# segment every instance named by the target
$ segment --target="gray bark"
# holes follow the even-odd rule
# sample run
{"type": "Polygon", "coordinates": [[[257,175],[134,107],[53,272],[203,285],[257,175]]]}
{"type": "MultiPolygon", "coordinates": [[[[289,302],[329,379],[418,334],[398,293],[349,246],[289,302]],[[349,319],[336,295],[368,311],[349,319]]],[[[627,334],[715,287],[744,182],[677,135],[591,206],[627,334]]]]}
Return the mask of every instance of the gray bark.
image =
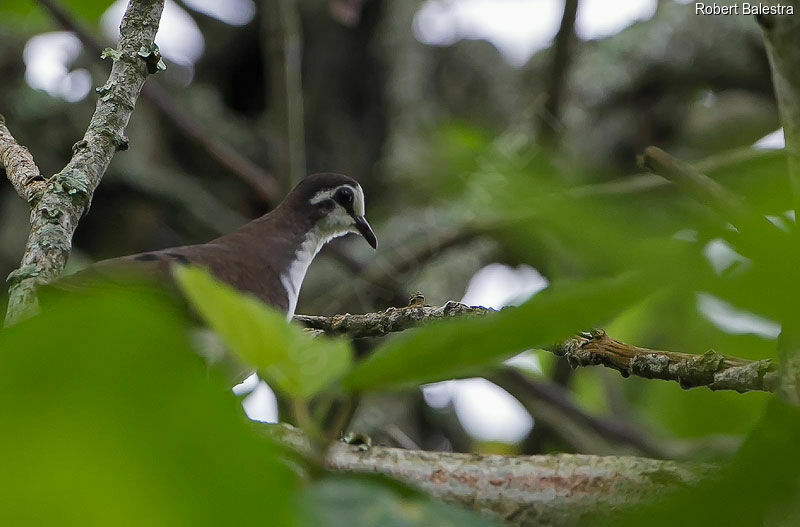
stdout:
{"type": "Polygon", "coordinates": [[[9,275],[9,300],[6,324],[12,324],[34,313],[37,305],[35,287],[61,275],[70,254],[72,237],[82,216],[88,211],[93,194],[116,151],[126,149],[127,143],[124,132],[138,96],[149,72],[157,71],[160,57],[154,42],[165,0],[131,0],[123,17],[120,29],[121,38],[117,49],[105,55],[114,61],[108,82],[96,90],[100,96],[93,116],[84,137],[74,145],[72,158],[65,168],[31,191],[24,189],[21,195],[32,206],[31,229],[20,267],[9,275]]]}
{"type": "MultiPolygon", "coordinates": [[[[601,456],[566,454],[523,456],[487,455],[421,451],[362,445],[354,445],[337,442],[328,446],[323,463],[325,467],[335,472],[378,474],[390,476],[422,490],[432,497],[470,508],[487,515],[498,517],[513,525],[574,525],[605,510],[630,506],[671,488],[694,484],[714,470],[712,466],[625,456],[601,456]]],[[[314,449],[302,432],[288,425],[268,425],[266,432],[273,438],[305,455],[314,457],[314,449]]]]}

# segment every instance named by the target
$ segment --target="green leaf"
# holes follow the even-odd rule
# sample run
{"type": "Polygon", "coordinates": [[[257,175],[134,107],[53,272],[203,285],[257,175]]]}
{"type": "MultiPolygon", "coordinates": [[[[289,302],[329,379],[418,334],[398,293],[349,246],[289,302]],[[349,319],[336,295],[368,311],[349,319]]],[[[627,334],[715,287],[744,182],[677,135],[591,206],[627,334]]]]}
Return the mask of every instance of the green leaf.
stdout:
{"type": "Polygon", "coordinates": [[[694,486],[659,494],[648,502],[626,509],[618,509],[611,512],[603,511],[584,525],[641,526],[666,526],[704,527],[711,525],[746,527],[757,525],[784,526],[796,526],[800,520],[800,475],[798,468],[797,446],[800,441],[800,409],[785,404],[773,397],[766,407],[762,417],[732,461],[714,472],[714,476],[694,486]],[[713,520],[710,515],[710,504],[719,504],[713,510],[713,520]],[[604,521],[599,520],[608,513],[609,518],[604,521]]]}
{"type": "Polygon", "coordinates": [[[589,329],[610,319],[626,307],[646,296],[655,285],[652,280],[645,280],[642,275],[629,275],[624,277],[581,282],[554,286],[517,308],[507,308],[495,315],[479,318],[457,319],[430,325],[415,332],[408,332],[386,343],[368,358],[356,366],[345,379],[345,385],[352,389],[394,388],[441,380],[474,372],[479,368],[509,357],[526,349],[551,345],[581,330],[589,329]]]}
{"type": "Polygon", "coordinates": [[[297,327],[286,322],[284,315],[251,296],[245,295],[216,280],[204,270],[196,267],[179,267],[174,270],[177,282],[186,296],[210,327],[216,331],[228,347],[245,362],[256,368],[262,377],[284,393],[293,397],[308,398],[316,394],[348,371],[352,363],[352,350],[348,341],[341,339],[313,338],[297,327]]]}
{"type": "MultiPolygon", "coordinates": [[[[28,0],[4,0],[0,4],[0,18],[39,20],[49,18],[49,13],[35,2],[28,0]]],[[[63,2],[63,6],[69,13],[76,15],[93,24],[97,24],[101,16],[112,4],[113,0],[68,0],[63,2]]]]}
{"type": "Polygon", "coordinates": [[[58,525],[62,526],[121,525],[175,526],[256,525],[269,518],[273,525],[287,525],[291,512],[289,505],[297,477],[282,462],[283,451],[252,428],[222,375],[210,375],[206,362],[193,351],[187,338],[188,320],[160,294],[150,290],[94,288],[87,294],[62,296],[35,318],[0,332],[0,466],[0,525],[58,525]]]}
{"type": "Polygon", "coordinates": [[[498,524],[473,513],[443,503],[433,502],[421,495],[401,491],[398,484],[385,484],[376,478],[339,476],[322,479],[300,495],[297,510],[302,512],[297,525],[311,527],[323,525],[327,527],[371,527],[379,525],[383,527],[426,527],[430,526],[445,527],[483,527],[498,524]]]}

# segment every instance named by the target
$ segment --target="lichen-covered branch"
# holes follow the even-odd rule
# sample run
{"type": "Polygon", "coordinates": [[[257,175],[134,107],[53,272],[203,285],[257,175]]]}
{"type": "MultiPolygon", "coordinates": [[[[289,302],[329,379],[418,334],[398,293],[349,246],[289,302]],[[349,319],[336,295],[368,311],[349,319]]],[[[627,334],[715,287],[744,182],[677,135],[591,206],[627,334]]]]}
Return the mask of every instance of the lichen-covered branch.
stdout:
{"type": "MultiPolygon", "coordinates": [[[[245,157],[235,148],[228,144],[213,130],[203,126],[192,117],[183,111],[173,96],[156,82],[149,82],[142,88],[141,96],[148,101],[183,135],[199,144],[220,166],[249,186],[265,204],[274,205],[279,201],[281,193],[274,178],[263,169],[245,157]]],[[[73,31],[88,51],[100,58],[103,44],[56,0],[37,0],[65,30],[73,31]]]]}
{"type": "Polygon", "coordinates": [[[29,150],[24,146],[19,144],[6,126],[4,117],[0,114],[0,166],[4,168],[8,178],[19,195],[29,202],[33,201],[42,191],[44,187],[44,180],[29,150]]]}
{"type": "MultiPolygon", "coordinates": [[[[113,62],[110,76],[107,82],[97,90],[100,96],[96,108],[84,137],[73,146],[73,156],[65,168],[48,179],[40,194],[33,196],[30,232],[20,267],[9,275],[9,301],[6,324],[12,324],[30,314],[36,305],[35,287],[59,276],[63,270],[71,250],[72,236],[82,215],[88,210],[92,196],[115,152],[128,147],[124,132],[138,96],[148,74],[158,70],[160,58],[154,42],[165,0],[131,0],[123,17],[120,29],[121,38],[117,49],[106,54],[113,62]]],[[[24,193],[23,198],[30,201],[24,193]]]]}
{"type": "MultiPolygon", "coordinates": [[[[711,466],[641,458],[566,454],[523,456],[486,455],[419,451],[374,446],[352,445],[339,442],[328,447],[324,463],[327,468],[336,472],[382,474],[397,479],[422,490],[433,497],[499,517],[513,525],[572,525],[600,510],[631,505],[671,487],[694,484],[714,470],[711,466]]],[[[273,438],[305,455],[314,454],[310,442],[299,430],[287,425],[267,425],[266,431],[273,438]]]]}
{"type": "Polygon", "coordinates": [[[775,364],[769,359],[755,361],[725,356],[713,351],[709,351],[701,355],[655,350],[630,345],[611,338],[601,329],[575,336],[554,348],[554,353],[564,356],[573,367],[601,365],[618,370],[626,377],[632,375],[650,379],[660,379],[678,382],[684,389],[704,386],[712,390],[732,390],[740,392],[755,391],[773,391],[777,380],[775,364]]]}
{"type": "MultiPolygon", "coordinates": [[[[725,356],[713,351],[700,355],[648,349],[630,345],[613,339],[600,330],[579,334],[550,349],[553,353],[565,357],[573,367],[600,365],[618,370],[625,376],[633,375],[650,379],[660,379],[678,382],[683,388],[706,387],[712,390],[757,391],[774,391],[777,380],[775,363],[769,359],[755,361],[725,356]]],[[[355,315],[345,314],[328,317],[324,316],[295,315],[295,320],[307,327],[331,335],[346,335],[352,338],[377,337],[412,328],[423,324],[456,316],[484,316],[497,312],[492,309],[476,306],[469,306],[451,301],[442,306],[428,306],[412,300],[412,304],[402,308],[390,308],[381,312],[355,315]]]]}
{"type": "Polygon", "coordinates": [[[457,316],[469,315],[480,316],[496,312],[492,309],[478,306],[467,306],[458,302],[451,301],[442,306],[412,305],[401,308],[390,308],[381,312],[362,314],[346,314],[330,316],[295,315],[294,319],[309,328],[323,331],[329,335],[346,335],[352,338],[379,337],[394,332],[398,332],[418,326],[424,323],[431,322],[457,316]]]}

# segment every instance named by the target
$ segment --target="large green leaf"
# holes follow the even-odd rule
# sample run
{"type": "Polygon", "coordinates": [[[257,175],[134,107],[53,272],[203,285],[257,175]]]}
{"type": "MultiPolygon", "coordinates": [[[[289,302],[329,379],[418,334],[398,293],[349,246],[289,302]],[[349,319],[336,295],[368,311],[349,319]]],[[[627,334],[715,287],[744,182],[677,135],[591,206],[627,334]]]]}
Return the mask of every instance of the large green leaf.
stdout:
{"type": "Polygon", "coordinates": [[[287,323],[283,314],[252,297],[238,292],[214,279],[204,270],[194,267],[180,267],[175,270],[176,279],[186,296],[209,325],[240,358],[257,369],[262,377],[289,396],[305,398],[311,397],[348,371],[352,362],[352,350],[348,341],[342,339],[312,338],[297,327],[287,323]]]}
{"type": "Polygon", "coordinates": [[[155,292],[95,289],[89,294],[65,298],[36,318],[0,332],[0,483],[0,525],[107,525],[256,525],[269,518],[272,525],[288,525],[291,510],[288,505],[296,478],[278,457],[279,449],[252,429],[222,375],[210,375],[206,363],[189,347],[186,318],[155,292]]]}
{"type": "Polygon", "coordinates": [[[440,380],[476,372],[479,367],[491,364],[526,349],[553,344],[577,331],[587,329],[607,321],[626,307],[647,295],[656,286],[641,275],[629,276],[552,286],[551,290],[546,290],[519,307],[505,309],[495,315],[480,318],[458,319],[430,325],[415,332],[410,332],[388,342],[356,367],[345,379],[345,386],[354,389],[392,388],[440,380]]]}

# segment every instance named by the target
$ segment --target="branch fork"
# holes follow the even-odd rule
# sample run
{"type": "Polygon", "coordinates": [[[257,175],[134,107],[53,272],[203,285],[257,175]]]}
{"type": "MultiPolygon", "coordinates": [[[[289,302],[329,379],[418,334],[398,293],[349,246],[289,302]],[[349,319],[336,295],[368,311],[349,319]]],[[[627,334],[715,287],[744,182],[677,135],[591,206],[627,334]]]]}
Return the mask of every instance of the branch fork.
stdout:
{"type": "Polygon", "coordinates": [[[72,237],[80,219],[88,210],[94,191],[99,184],[115,152],[127,146],[124,131],[146,78],[153,68],[147,61],[155,59],[154,42],[165,0],[131,0],[121,22],[119,44],[115,53],[109,79],[101,89],[102,93],[84,137],[74,145],[72,157],[66,167],[48,179],[43,178],[29,151],[17,143],[0,118],[0,158],[9,179],[19,195],[31,205],[31,229],[19,269],[9,276],[9,299],[6,325],[14,324],[36,312],[37,304],[35,289],[37,285],[53,280],[62,273],[70,253],[72,237]],[[146,56],[142,56],[141,49],[151,50],[146,56]]]}

